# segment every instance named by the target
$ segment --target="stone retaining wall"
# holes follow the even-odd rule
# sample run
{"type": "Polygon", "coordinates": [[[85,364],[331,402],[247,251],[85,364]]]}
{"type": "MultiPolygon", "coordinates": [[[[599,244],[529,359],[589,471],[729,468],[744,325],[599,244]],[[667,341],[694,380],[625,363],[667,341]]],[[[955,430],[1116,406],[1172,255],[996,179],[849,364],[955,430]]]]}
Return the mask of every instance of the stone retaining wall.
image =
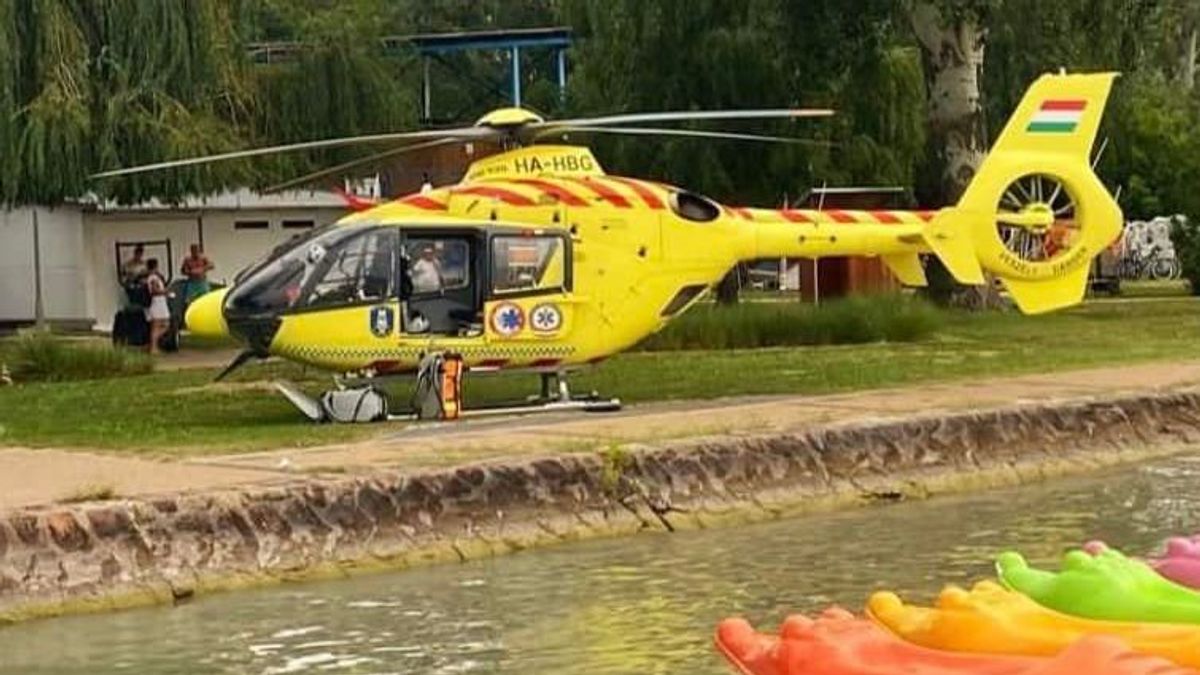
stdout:
{"type": "Polygon", "coordinates": [[[481,464],[405,475],[390,473],[337,480],[300,480],[285,485],[140,500],[134,499],[20,510],[0,514],[0,622],[53,614],[171,601],[218,589],[494,554],[558,540],[636,532],[641,529],[707,526],[720,521],[765,518],[812,508],[1006,484],[1174,451],[1200,440],[1200,389],[1117,399],[1065,402],[816,428],[797,434],[709,438],[513,462],[481,464]]]}

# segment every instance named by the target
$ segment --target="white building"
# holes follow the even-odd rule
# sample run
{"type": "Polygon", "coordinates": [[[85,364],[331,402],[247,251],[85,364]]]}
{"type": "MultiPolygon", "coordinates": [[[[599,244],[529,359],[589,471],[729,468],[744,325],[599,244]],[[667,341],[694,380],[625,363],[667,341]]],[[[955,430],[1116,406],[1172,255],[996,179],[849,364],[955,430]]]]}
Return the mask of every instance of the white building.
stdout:
{"type": "Polygon", "coordinates": [[[215,268],[208,277],[215,282],[231,282],[236,274],[281,242],[305,230],[332,222],[348,213],[344,200],[335,193],[319,191],[295,191],[263,196],[243,189],[169,205],[152,202],[129,206],[87,200],[55,208],[29,207],[0,212],[0,325],[24,324],[36,320],[39,270],[44,318],[58,324],[108,330],[122,297],[117,275],[120,261],[129,257],[138,242],[144,245],[146,258],[157,257],[167,278],[175,278],[191,243],[201,243],[215,268]]]}

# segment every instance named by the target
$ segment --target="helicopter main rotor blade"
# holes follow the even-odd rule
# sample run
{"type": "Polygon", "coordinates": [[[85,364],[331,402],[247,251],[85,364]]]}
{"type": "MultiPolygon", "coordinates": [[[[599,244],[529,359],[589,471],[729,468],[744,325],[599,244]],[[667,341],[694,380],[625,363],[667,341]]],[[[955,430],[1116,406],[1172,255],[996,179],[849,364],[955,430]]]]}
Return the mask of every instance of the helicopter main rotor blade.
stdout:
{"type": "Polygon", "coordinates": [[[459,138],[446,138],[395,148],[307,174],[266,188],[261,192],[265,194],[271,194],[313,181],[322,178],[351,170],[362,166],[366,166],[382,160],[408,153],[460,142],[459,138]]]}
{"type": "Polygon", "coordinates": [[[297,151],[337,147],[359,144],[429,139],[474,140],[502,135],[504,131],[483,127],[463,127],[454,129],[391,133],[346,137],[265,147],[151,164],[102,172],[91,175],[93,179],[113,177],[227,160],[297,151]]]}
{"type": "Polygon", "coordinates": [[[543,130],[534,139],[541,139],[560,134],[585,133],[593,133],[623,135],[667,136],[716,139],[811,145],[832,146],[833,142],[788,137],[683,129],[641,127],[569,126],[543,130]]]}
{"type": "Polygon", "coordinates": [[[613,125],[685,121],[752,119],[780,119],[819,118],[834,116],[835,111],[828,109],[745,109],[739,110],[705,111],[688,111],[637,113],[561,120],[553,120],[530,126],[535,129],[563,126],[609,126],[613,125]]]}

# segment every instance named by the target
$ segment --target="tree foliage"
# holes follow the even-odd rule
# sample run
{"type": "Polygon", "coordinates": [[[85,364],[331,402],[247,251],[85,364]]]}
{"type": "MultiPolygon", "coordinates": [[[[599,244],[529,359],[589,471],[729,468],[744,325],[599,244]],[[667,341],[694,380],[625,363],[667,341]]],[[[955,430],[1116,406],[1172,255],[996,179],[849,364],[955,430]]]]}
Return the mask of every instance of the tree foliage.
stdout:
{"type": "MultiPolygon", "coordinates": [[[[730,202],[776,204],[818,185],[920,185],[939,174],[930,161],[944,140],[930,129],[929,59],[923,57],[909,14],[919,3],[935,7],[946,22],[974,21],[987,37],[981,84],[985,149],[1034,77],[1051,70],[1121,70],[1103,133],[1110,143],[1099,169],[1131,217],[1180,212],[1200,216],[1197,108],[1193,64],[1200,11],[1195,0],[739,0],[648,2],[641,0],[342,0],[8,0],[0,3],[0,203],[56,203],[94,192],[125,201],[156,197],[168,200],[234,185],[258,185],[377,150],[373,148],[287,155],[251,162],[229,162],[100,182],[87,180],[99,170],[273,143],[413,128],[419,124],[422,61],[410,50],[383,47],[382,36],[448,31],[566,25],[575,31],[568,97],[558,98],[553,54],[530,50],[521,57],[525,103],[550,116],[677,109],[800,106],[836,108],[838,117],[821,121],[738,123],[737,130],[806,137],[829,145],[767,146],[715,141],[573,138],[593,145],[605,167],[688,185],[730,202]],[[255,60],[250,43],[282,41],[296,46],[268,64],[255,60]]],[[[507,104],[509,54],[496,51],[447,56],[432,63],[437,122],[468,123],[490,108],[507,104]]],[[[921,189],[930,203],[939,190],[921,189]]]]}

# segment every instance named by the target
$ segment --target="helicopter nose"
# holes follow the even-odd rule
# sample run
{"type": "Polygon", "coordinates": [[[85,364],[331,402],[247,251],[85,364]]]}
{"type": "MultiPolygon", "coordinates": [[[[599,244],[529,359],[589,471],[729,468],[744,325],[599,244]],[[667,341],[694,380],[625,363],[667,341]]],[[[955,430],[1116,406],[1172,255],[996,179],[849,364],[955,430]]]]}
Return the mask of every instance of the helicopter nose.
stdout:
{"type": "Polygon", "coordinates": [[[223,315],[222,308],[224,299],[229,289],[223,288],[208,293],[196,299],[189,305],[185,317],[187,328],[193,334],[209,337],[221,337],[229,335],[229,330],[223,315]]]}

